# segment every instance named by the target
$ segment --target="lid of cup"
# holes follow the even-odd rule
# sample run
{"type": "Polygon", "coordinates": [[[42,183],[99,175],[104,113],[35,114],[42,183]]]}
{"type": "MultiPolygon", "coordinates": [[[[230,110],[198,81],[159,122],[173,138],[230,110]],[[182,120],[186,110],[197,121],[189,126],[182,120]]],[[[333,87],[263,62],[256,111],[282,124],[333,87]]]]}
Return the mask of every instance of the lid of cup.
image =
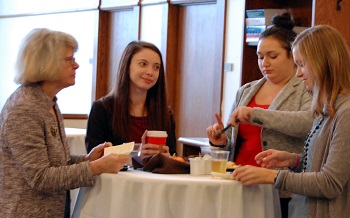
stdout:
{"type": "Polygon", "coordinates": [[[148,131],[147,134],[147,136],[156,137],[166,137],[168,136],[166,131],[155,131],[151,130],[153,131],[148,131]]]}

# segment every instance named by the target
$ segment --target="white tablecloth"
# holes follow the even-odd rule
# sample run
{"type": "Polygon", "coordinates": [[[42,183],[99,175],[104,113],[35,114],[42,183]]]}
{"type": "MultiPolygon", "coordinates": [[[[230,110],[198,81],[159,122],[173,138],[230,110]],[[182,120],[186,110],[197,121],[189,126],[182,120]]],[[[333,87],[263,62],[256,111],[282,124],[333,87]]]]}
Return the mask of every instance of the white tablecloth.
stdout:
{"type": "Polygon", "coordinates": [[[65,128],[66,138],[67,136],[67,141],[70,146],[71,155],[72,154],[86,154],[85,139],[86,129],[72,128],[65,128]]]}
{"type": "MultiPolygon", "coordinates": [[[[85,139],[86,130],[85,129],[71,128],[65,128],[66,138],[67,136],[67,141],[70,147],[70,150],[71,154],[86,154],[85,139]]],[[[78,189],[74,189],[70,191],[71,193],[71,210],[73,210],[75,201],[78,193],[78,189]]]]}
{"type": "Polygon", "coordinates": [[[95,217],[112,218],[166,218],[170,217],[181,218],[220,218],[233,217],[238,218],[242,217],[263,218],[267,218],[280,217],[280,210],[278,192],[273,189],[272,185],[261,185],[249,187],[245,187],[237,181],[211,178],[211,176],[195,176],[187,174],[156,174],[135,170],[124,171],[117,174],[103,174],[98,177],[95,186],[91,188],[80,188],[77,201],[73,214],[73,218],[91,218],[95,217]]]}

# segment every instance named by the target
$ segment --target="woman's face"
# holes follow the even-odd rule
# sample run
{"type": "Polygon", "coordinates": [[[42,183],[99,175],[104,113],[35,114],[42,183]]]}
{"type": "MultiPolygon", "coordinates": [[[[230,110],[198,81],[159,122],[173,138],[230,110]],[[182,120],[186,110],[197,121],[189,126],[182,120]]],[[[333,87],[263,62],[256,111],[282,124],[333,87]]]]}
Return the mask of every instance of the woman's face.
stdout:
{"type": "Polygon", "coordinates": [[[313,80],[310,72],[310,68],[303,60],[299,52],[297,47],[295,48],[293,48],[293,56],[294,58],[296,66],[297,64],[297,69],[296,76],[300,78],[302,78],[303,82],[306,87],[307,90],[312,93],[312,91],[314,84],[314,78],[313,80]]]}
{"type": "Polygon", "coordinates": [[[132,58],[130,64],[130,75],[131,85],[130,83],[131,88],[137,90],[146,91],[150,89],[150,88],[154,86],[158,79],[161,65],[161,61],[159,55],[154,51],[150,49],[143,49],[135,54],[132,58]]]}
{"type": "Polygon", "coordinates": [[[261,72],[266,79],[271,82],[276,84],[288,82],[290,78],[294,75],[295,71],[294,61],[291,53],[288,57],[288,52],[284,49],[279,41],[272,37],[265,37],[259,41],[257,48],[258,64],[261,72]]]}
{"type": "Polygon", "coordinates": [[[67,47],[65,55],[63,58],[64,61],[61,63],[64,65],[62,69],[64,69],[63,70],[59,77],[57,81],[55,81],[58,87],[63,89],[64,88],[74,85],[75,83],[76,69],[80,68],[79,67],[78,63],[74,61],[74,50],[71,48],[67,47]]]}

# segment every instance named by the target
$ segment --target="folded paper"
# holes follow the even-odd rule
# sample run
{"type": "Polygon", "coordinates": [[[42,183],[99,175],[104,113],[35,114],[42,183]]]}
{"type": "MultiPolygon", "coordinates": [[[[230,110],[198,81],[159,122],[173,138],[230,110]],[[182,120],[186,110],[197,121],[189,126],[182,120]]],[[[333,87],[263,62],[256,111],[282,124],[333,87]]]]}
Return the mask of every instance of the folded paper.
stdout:
{"type": "Polygon", "coordinates": [[[128,155],[133,151],[135,142],[128,142],[130,143],[125,143],[120,145],[108,147],[104,149],[104,155],[107,155],[113,153],[121,155],[128,155]]]}

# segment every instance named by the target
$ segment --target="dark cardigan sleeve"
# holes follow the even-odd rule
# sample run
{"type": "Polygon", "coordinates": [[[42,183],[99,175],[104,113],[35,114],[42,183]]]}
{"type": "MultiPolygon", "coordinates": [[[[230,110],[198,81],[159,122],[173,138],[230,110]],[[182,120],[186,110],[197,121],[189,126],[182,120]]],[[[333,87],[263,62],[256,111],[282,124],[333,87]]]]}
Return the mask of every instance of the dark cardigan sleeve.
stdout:
{"type": "Polygon", "coordinates": [[[175,126],[175,122],[173,113],[171,109],[169,109],[170,119],[170,121],[171,125],[169,130],[168,131],[167,146],[169,147],[169,151],[171,155],[175,153],[176,153],[176,143],[175,126]]]}
{"type": "Polygon", "coordinates": [[[111,142],[112,139],[110,137],[108,133],[110,132],[110,128],[108,122],[108,113],[104,107],[102,103],[102,100],[98,100],[93,103],[89,116],[87,126],[87,130],[85,142],[87,151],[89,153],[93,148],[102,143],[107,142],[111,142]]]}

